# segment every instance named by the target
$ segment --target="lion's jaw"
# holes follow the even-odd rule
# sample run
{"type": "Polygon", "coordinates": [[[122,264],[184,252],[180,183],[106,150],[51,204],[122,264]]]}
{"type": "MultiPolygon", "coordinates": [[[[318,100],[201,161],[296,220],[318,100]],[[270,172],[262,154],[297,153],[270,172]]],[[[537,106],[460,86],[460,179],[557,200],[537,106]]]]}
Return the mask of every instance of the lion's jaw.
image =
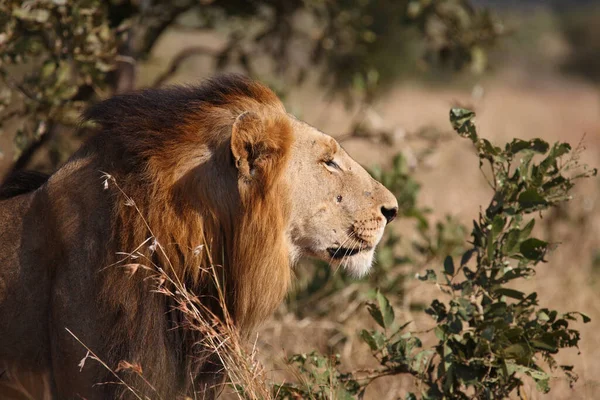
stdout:
{"type": "Polygon", "coordinates": [[[386,223],[378,218],[353,224],[352,232],[349,236],[348,242],[337,247],[327,249],[330,256],[330,264],[334,266],[343,268],[352,275],[358,278],[362,277],[369,272],[373,262],[375,250],[383,235],[386,223]]]}
{"type": "Polygon", "coordinates": [[[362,252],[353,256],[349,258],[344,262],[340,261],[339,262],[331,263],[335,266],[341,266],[350,274],[355,277],[360,278],[366,275],[370,270],[373,262],[374,256],[374,248],[370,249],[372,250],[362,252]]]}
{"type": "Polygon", "coordinates": [[[333,268],[342,268],[351,275],[358,278],[365,276],[370,270],[373,262],[375,249],[384,234],[385,223],[378,223],[376,227],[370,228],[358,227],[358,224],[353,224],[347,229],[324,229],[326,234],[322,236],[323,231],[314,225],[319,219],[309,220],[300,226],[292,224],[293,228],[289,232],[291,253],[295,259],[302,256],[316,258],[326,262],[333,268]]]}
{"type": "Polygon", "coordinates": [[[333,138],[300,121],[293,121],[295,139],[286,173],[286,182],[291,182],[292,215],[288,227],[288,241],[294,257],[307,256],[325,261],[335,268],[341,267],[353,276],[361,277],[368,273],[373,261],[375,248],[382,238],[386,224],[396,216],[398,205],[396,199],[385,187],[375,180],[341,148],[333,138]]]}

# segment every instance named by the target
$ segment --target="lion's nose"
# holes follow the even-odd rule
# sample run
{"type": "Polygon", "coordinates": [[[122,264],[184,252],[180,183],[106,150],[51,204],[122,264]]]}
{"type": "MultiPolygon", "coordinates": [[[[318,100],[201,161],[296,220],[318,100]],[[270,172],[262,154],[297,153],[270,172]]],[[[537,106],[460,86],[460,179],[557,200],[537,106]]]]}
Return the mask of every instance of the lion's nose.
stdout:
{"type": "Polygon", "coordinates": [[[387,221],[387,223],[389,223],[396,218],[396,217],[398,213],[398,207],[396,206],[390,206],[392,207],[386,206],[382,206],[381,208],[381,212],[387,221]]]}

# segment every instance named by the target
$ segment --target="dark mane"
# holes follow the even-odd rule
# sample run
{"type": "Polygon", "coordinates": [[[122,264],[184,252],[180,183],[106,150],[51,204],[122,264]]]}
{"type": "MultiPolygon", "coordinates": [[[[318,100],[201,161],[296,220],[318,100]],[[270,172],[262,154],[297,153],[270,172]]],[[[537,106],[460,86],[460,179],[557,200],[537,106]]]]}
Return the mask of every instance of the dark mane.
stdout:
{"type": "MultiPolygon", "coordinates": [[[[132,135],[142,131],[149,132],[170,131],[185,123],[188,117],[206,107],[225,107],[240,99],[251,99],[264,104],[278,102],[277,97],[263,86],[242,75],[236,74],[226,74],[204,81],[200,85],[174,86],[163,88],[152,88],[115,96],[92,106],[86,110],[82,116],[82,121],[92,121],[106,129],[132,135]]],[[[0,186],[0,200],[6,199],[34,191],[43,185],[48,179],[50,175],[34,171],[18,171],[9,175],[0,186]]]]}
{"type": "Polygon", "coordinates": [[[16,171],[8,176],[2,184],[0,184],[0,200],[11,198],[16,196],[34,191],[43,185],[48,180],[49,175],[40,172],[32,171],[16,171]]]}
{"type": "Polygon", "coordinates": [[[183,310],[181,294],[169,295],[182,284],[193,294],[194,308],[207,315],[210,325],[221,316],[231,315],[225,322],[245,338],[278,307],[287,292],[291,278],[291,258],[286,236],[291,207],[290,189],[284,175],[292,150],[293,126],[280,99],[266,86],[238,75],[225,75],[198,85],[151,89],[117,96],[90,107],[82,118],[95,124],[95,132],[65,164],[44,184],[47,177],[38,173],[21,173],[10,178],[0,191],[6,198],[44,186],[33,194],[0,203],[0,237],[4,250],[0,255],[0,344],[0,375],[5,362],[18,373],[32,371],[41,375],[59,398],[179,398],[187,395],[213,399],[222,386],[225,365],[205,339],[206,331],[200,320],[183,310]],[[123,360],[144,368],[144,374],[117,372],[117,378],[136,391],[130,394],[124,386],[110,384],[123,360]],[[95,363],[79,363],[86,353],[79,340],[94,349],[110,371],[95,363]],[[135,264],[137,272],[126,269],[135,264]]]}
{"type": "Polygon", "coordinates": [[[154,128],[171,129],[183,123],[185,119],[193,110],[205,106],[219,107],[229,105],[234,99],[250,98],[262,103],[278,102],[277,97],[263,86],[242,75],[236,74],[227,74],[203,81],[200,85],[175,85],[162,88],[151,88],[115,96],[90,107],[83,115],[83,120],[96,122],[106,128],[111,128],[117,126],[123,128],[129,121],[139,129],[141,122],[145,121],[154,128]]]}

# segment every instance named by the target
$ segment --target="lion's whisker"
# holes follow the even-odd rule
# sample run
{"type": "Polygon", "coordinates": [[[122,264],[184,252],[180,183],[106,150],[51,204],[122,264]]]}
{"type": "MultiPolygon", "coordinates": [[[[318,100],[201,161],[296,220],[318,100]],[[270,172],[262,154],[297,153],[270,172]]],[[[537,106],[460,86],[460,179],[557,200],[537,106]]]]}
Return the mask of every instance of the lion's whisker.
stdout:
{"type": "MultiPolygon", "coordinates": [[[[355,234],[355,232],[352,232],[342,243],[330,258],[329,263],[328,263],[330,267],[334,267],[331,264],[337,254],[349,240],[351,240],[355,234]]],[[[339,269],[339,264],[338,267],[339,269]]]]}
{"type": "Polygon", "coordinates": [[[342,260],[335,271],[334,272],[334,276],[340,268],[341,267],[346,268],[349,259],[347,255],[353,251],[355,246],[359,243],[358,239],[354,238],[351,243],[351,247],[347,248],[342,260]]]}

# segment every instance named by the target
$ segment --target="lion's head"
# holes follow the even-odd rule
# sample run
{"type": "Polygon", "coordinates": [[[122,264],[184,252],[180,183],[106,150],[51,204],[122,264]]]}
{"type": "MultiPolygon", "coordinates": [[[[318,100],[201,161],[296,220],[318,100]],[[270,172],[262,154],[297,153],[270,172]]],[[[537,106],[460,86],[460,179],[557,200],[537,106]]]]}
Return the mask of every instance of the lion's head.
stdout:
{"type": "Polygon", "coordinates": [[[176,273],[191,276],[194,283],[202,278],[203,265],[211,263],[226,266],[237,320],[257,321],[267,315],[286,293],[291,275],[290,268],[302,256],[314,257],[344,268],[357,277],[366,274],[372,263],[375,247],[381,239],[386,224],[396,217],[399,205],[393,195],[345,152],[336,140],[290,115],[276,95],[259,83],[234,74],[207,81],[199,87],[177,87],[149,90],[115,97],[92,108],[86,116],[102,126],[102,132],[91,146],[102,148],[95,169],[109,172],[124,184],[123,189],[140,207],[146,221],[141,221],[136,209],[125,206],[117,208],[120,221],[114,226],[140,226],[124,235],[117,231],[119,251],[136,247],[147,238],[146,222],[159,242],[170,243],[165,249],[176,273]],[[191,250],[204,243],[212,254],[200,261],[191,250]],[[261,299],[255,296],[257,290],[265,293],[261,299]],[[117,160],[113,155],[118,152],[122,154],[117,160]]]}
{"type": "Polygon", "coordinates": [[[349,273],[359,277],[367,273],[372,263],[375,247],[381,239],[386,225],[396,217],[398,209],[397,201],[390,191],[370,176],[367,171],[349,156],[335,139],[284,112],[263,114],[247,111],[237,117],[232,130],[232,150],[243,185],[252,184],[263,186],[270,184],[267,177],[276,175],[284,183],[280,188],[280,195],[287,197],[290,209],[285,228],[290,257],[293,261],[300,256],[314,257],[327,262],[331,265],[344,267],[349,273]],[[266,167],[283,170],[276,174],[266,171],[266,167]]]}
{"type": "Polygon", "coordinates": [[[311,256],[328,262],[332,265],[341,266],[354,275],[360,277],[368,271],[372,263],[375,247],[381,239],[386,225],[396,217],[398,209],[397,199],[383,185],[375,180],[355,161],[341,147],[335,139],[302,122],[292,119],[292,123],[295,140],[292,146],[291,155],[285,174],[286,180],[291,183],[292,209],[288,232],[293,249],[301,255],[311,256]]]}

